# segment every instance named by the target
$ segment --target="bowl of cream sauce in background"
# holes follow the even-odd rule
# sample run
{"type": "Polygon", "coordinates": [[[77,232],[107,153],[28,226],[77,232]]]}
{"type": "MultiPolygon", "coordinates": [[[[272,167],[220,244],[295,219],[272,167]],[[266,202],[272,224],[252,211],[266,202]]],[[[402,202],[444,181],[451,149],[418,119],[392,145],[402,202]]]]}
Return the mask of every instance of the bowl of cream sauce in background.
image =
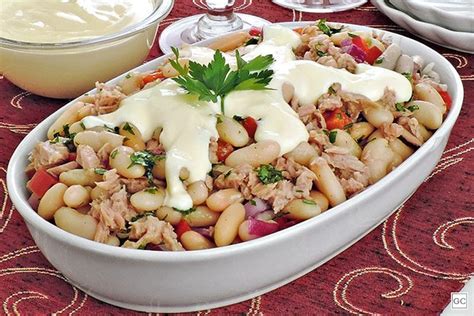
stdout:
{"type": "Polygon", "coordinates": [[[0,73],[13,83],[21,88],[42,96],[57,98],[74,98],[93,88],[96,81],[106,81],[141,64],[149,53],[154,41],[159,23],[169,14],[173,5],[173,0],[20,0],[2,0],[0,7],[0,73]]]}

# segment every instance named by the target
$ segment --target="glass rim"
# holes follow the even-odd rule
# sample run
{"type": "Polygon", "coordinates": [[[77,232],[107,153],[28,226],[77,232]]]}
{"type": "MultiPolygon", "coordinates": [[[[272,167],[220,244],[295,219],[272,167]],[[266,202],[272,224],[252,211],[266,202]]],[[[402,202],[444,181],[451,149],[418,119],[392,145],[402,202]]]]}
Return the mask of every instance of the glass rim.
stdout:
{"type": "Polygon", "coordinates": [[[53,43],[41,43],[21,41],[0,37],[0,46],[3,48],[39,49],[45,49],[49,50],[75,48],[86,46],[91,46],[123,39],[136,34],[140,32],[152,24],[160,21],[169,14],[174,4],[174,0],[161,0],[154,3],[159,3],[154,9],[154,11],[143,20],[114,33],[109,34],[76,41],[53,43]]]}

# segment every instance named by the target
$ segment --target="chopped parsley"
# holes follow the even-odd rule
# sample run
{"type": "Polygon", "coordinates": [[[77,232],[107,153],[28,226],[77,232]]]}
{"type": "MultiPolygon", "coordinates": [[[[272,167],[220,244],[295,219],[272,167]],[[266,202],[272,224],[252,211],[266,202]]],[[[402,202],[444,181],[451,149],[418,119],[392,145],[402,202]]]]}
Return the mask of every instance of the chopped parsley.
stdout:
{"type": "Polygon", "coordinates": [[[118,153],[118,150],[114,150],[110,155],[111,160],[112,159],[116,159],[115,158],[118,153]]]}
{"type": "Polygon", "coordinates": [[[244,121],[244,118],[240,116],[236,115],[234,115],[233,118],[235,120],[238,122],[240,122],[244,121]]]}
{"type": "Polygon", "coordinates": [[[130,73],[126,73],[128,74],[124,77],[127,79],[131,78],[131,74],[130,73]]]}
{"type": "Polygon", "coordinates": [[[252,199],[248,201],[250,202],[249,203],[254,206],[256,206],[256,201],[252,199]]]}
{"type": "Polygon", "coordinates": [[[83,122],[80,122],[80,125],[83,130],[86,130],[86,128],[83,122]]]}
{"type": "Polygon", "coordinates": [[[317,203],[315,201],[307,199],[303,199],[303,203],[305,204],[312,205],[317,205],[317,203]]]}
{"type": "Polygon", "coordinates": [[[76,133],[70,133],[68,124],[64,125],[63,126],[63,132],[64,136],[65,137],[61,136],[60,132],[57,132],[53,134],[53,138],[50,142],[51,144],[60,143],[61,143],[66,146],[69,151],[72,152],[76,151],[76,147],[74,143],[74,138],[76,135],[76,133]]]}
{"type": "Polygon", "coordinates": [[[99,175],[104,175],[107,170],[102,168],[94,168],[94,172],[99,175]]]}
{"type": "Polygon", "coordinates": [[[140,219],[141,218],[148,216],[152,216],[156,217],[156,215],[154,211],[146,211],[142,213],[135,216],[131,218],[129,222],[134,222],[140,219]]]}
{"type": "Polygon", "coordinates": [[[153,184],[153,177],[152,170],[155,165],[156,162],[160,160],[165,159],[165,155],[156,155],[148,151],[145,150],[143,151],[134,152],[130,157],[131,163],[128,167],[129,168],[133,166],[134,165],[140,165],[144,166],[146,171],[145,174],[150,184],[153,184]]]}
{"type": "Polygon", "coordinates": [[[353,124],[352,122],[348,124],[343,127],[344,130],[350,129],[353,125],[354,123],[353,124]]]}
{"type": "Polygon", "coordinates": [[[221,115],[218,115],[216,116],[217,124],[223,123],[222,116],[221,115]]]}
{"type": "Polygon", "coordinates": [[[212,61],[207,65],[203,65],[193,61],[189,61],[189,66],[182,66],[179,62],[179,49],[172,47],[175,58],[169,60],[170,64],[180,75],[172,79],[191,94],[197,95],[199,100],[206,101],[217,102],[220,98],[221,110],[224,114],[224,99],[227,94],[234,90],[268,90],[267,85],[272,80],[273,70],[267,69],[274,61],[272,55],[258,56],[249,61],[245,61],[236,50],[236,55],[237,69],[232,72],[220,50],[216,50],[212,61]]]}
{"type": "Polygon", "coordinates": [[[376,64],[380,64],[384,61],[384,57],[378,57],[375,61],[374,63],[376,64]]]}
{"type": "Polygon", "coordinates": [[[232,173],[232,169],[228,171],[224,174],[224,178],[226,178],[232,173]]]}
{"type": "Polygon", "coordinates": [[[320,19],[317,25],[320,30],[325,34],[329,36],[340,32],[342,28],[342,27],[338,29],[334,28],[331,27],[326,24],[327,20],[325,19],[320,19]]]}
{"type": "Polygon", "coordinates": [[[407,107],[404,106],[403,103],[396,103],[395,106],[396,110],[400,112],[406,112],[407,110],[411,112],[413,112],[419,109],[420,108],[416,105],[411,105],[407,107]]]}
{"type": "Polygon", "coordinates": [[[151,194],[156,194],[158,191],[159,190],[155,187],[151,187],[146,189],[143,191],[151,194]]]}
{"type": "Polygon", "coordinates": [[[244,45],[245,46],[254,45],[259,43],[260,38],[258,37],[253,37],[249,39],[244,45]]]}
{"type": "Polygon", "coordinates": [[[417,105],[412,105],[405,108],[412,112],[417,111],[415,110],[419,110],[419,106],[417,105]]]}
{"type": "Polygon", "coordinates": [[[283,178],[282,171],[281,171],[277,169],[273,166],[269,164],[265,165],[262,165],[258,168],[256,169],[257,175],[261,182],[265,184],[268,184],[277,182],[284,179],[283,178]]]}
{"type": "Polygon", "coordinates": [[[334,89],[332,85],[328,88],[328,93],[331,94],[336,94],[336,90],[334,89]]]}
{"type": "Polygon", "coordinates": [[[186,210],[181,210],[173,207],[174,210],[179,212],[184,216],[188,215],[195,211],[197,209],[194,207],[192,207],[186,210]]]}
{"type": "Polygon", "coordinates": [[[412,73],[406,72],[402,73],[402,75],[406,77],[408,81],[409,80],[411,84],[412,82],[413,77],[412,79],[412,73]]]}
{"type": "Polygon", "coordinates": [[[124,130],[128,132],[133,135],[135,135],[135,134],[131,125],[127,122],[126,122],[122,128],[124,130]]]}
{"type": "Polygon", "coordinates": [[[348,36],[352,38],[358,37],[359,36],[353,33],[350,33],[349,31],[348,36]]]}
{"type": "Polygon", "coordinates": [[[337,135],[337,131],[335,130],[331,131],[330,131],[328,135],[329,139],[329,140],[331,143],[335,143],[337,135]]]}
{"type": "Polygon", "coordinates": [[[316,51],[318,52],[316,52],[319,57],[327,56],[327,53],[319,50],[316,51]]]}

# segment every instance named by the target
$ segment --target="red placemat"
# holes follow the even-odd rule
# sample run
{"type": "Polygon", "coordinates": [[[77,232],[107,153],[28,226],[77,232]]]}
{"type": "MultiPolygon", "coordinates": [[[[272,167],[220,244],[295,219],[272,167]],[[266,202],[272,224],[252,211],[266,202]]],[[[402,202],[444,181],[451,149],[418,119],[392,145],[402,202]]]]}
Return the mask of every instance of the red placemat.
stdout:
{"type": "MultiPolygon", "coordinates": [[[[385,222],[349,249],[312,272],[285,286],[251,300],[220,309],[201,311],[198,315],[235,314],[333,314],[338,313],[437,314],[449,303],[451,292],[460,290],[469,276],[474,272],[474,201],[473,196],[474,148],[473,69],[474,57],[427,43],[445,56],[459,70],[465,89],[465,102],[443,157],[433,172],[408,202],[385,222]]],[[[23,221],[8,199],[5,181],[7,164],[16,146],[35,125],[66,102],[39,97],[19,89],[0,76],[0,235],[2,242],[0,246],[0,299],[5,314],[47,314],[56,312],[60,314],[135,314],[136,312],[119,308],[97,301],[67,283],[62,275],[49,264],[34,244],[23,221]]],[[[268,1],[241,0],[236,2],[238,11],[261,16],[273,22],[312,20],[323,17],[329,20],[366,25],[391,31],[418,39],[394,24],[369,4],[351,11],[322,15],[310,14],[281,8],[268,1]]],[[[202,1],[176,1],[175,8],[159,29],[183,17],[202,12],[202,1]]],[[[151,59],[161,54],[156,42],[149,57],[151,59]]]]}

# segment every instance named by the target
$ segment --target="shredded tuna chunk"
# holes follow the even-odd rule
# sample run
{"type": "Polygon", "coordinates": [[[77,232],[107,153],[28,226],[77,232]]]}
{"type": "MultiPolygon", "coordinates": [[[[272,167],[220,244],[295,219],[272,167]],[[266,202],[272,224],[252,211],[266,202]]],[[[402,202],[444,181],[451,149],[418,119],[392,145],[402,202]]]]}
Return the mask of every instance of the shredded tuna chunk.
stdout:
{"type": "Polygon", "coordinates": [[[328,93],[327,93],[323,95],[318,99],[318,107],[319,111],[323,112],[328,111],[332,111],[342,107],[343,105],[341,97],[339,95],[328,93]]]}
{"type": "MultiPolygon", "coordinates": [[[[106,229],[110,232],[116,232],[125,229],[126,220],[127,221],[137,214],[129,204],[125,187],[123,187],[120,191],[113,193],[110,198],[94,200],[92,201],[91,206],[90,215],[97,219],[103,226],[104,230],[106,229]]],[[[103,236],[110,235],[103,232],[96,232],[94,239],[96,241],[104,243],[107,239],[103,236]]]]}
{"type": "Polygon", "coordinates": [[[161,155],[165,153],[165,151],[163,147],[159,142],[159,141],[155,139],[151,139],[147,142],[146,143],[146,150],[156,155],[161,155]]]}
{"type": "Polygon", "coordinates": [[[322,152],[327,147],[331,147],[332,145],[329,140],[329,138],[326,134],[321,131],[317,130],[313,130],[309,132],[309,137],[308,142],[312,145],[313,145],[317,148],[318,152],[322,152]]]}
{"type": "Polygon", "coordinates": [[[379,103],[383,105],[386,109],[393,111],[397,110],[396,109],[395,105],[396,103],[396,96],[394,91],[387,88],[386,88],[382,97],[379,101],[379,103]]]}
{"type": "Polygon", "coordinates": [[[119,191],[122,187],[119,176],[117,173],[116,169],[112,169],[107,171],[106,171],[103,176],[104,181],[100,182],[96,182],[97,187],[98,187],[107,192],[107,195],[110,196],[115,193],[119,191]]]}
{"type": "Polygon", "coordinates": [[[317,63],[318,63],[325,66],[336,68],[338,68],[338,64],[334,57],[330,56],[323,56],[319,58],[318,57],[317,63]]]}
{"type": "Polygon", "coordinates": [[[108,86],[103,83],[96,82],[96,88],[98,92],[94,95],[95,100],[95,104],[97,108],[97,113],[100,114],[109,113],[115,111],[118,107],[122,99],[127,96],[121,92],[121,88],[118,86],[108,86]]]}
{"type": "Polygon", "coordinates": [[[403,131],[403,127],[400,125],[395,123],[391,123],[389,124],[385,123],[380,126],[380,130],[384,138],[385,138],[390,141],[391,140],[393,140],[397,138],[401,135],[403,131]]]}
{"type": "Polygon", "coordinates": [[[93,148],[87,145],[79,145],[77,148],[77,154],[76,161],[85,169],[95,168],[100,167],[101,163],[97,155],[93,149],[93,148]]]}
{"type": "Polygon", "coordinates": [[[63,172],[71,170],[76,169],[80,166],[79,165],[76,161],[72,161],[52,168],[47,169],[47,172],[53,175],[58,176],[63,172]]]}
{"type": "Polygon", "coordinates": [[[143,177],[139,177],[141,178],[130,179],[124,178],[120,178],[120,182],[126,186],[128,192],[132,194],[142,190],[150,187],[151,186],[162,187],[166,187],[165,181],[161,181],[157,179],[153,179],[153,184],[150,184],[147,178],[143,177]]]}
{"type": "Polygon", "coordinates": [[[138,240],[134,242],[127,240],[122,247],[127,248],[132,248],[136,249],[145,246],[150,243],[157,245],[163,243],[165,248],[168,250],[176,251],[180,251],[184,250],[181,244],[178,242],[176,233],[171,225],[165,221],[161,221],[157,218],[152,216],[146,216],[131,223],[131,230],[128,238],[138,240]]]}
{"type": "Polygon", "coordinates": [[[352,56],[346,53],[343,53],[336,57],[337,67],[338,68],[340,68],[348,70],[349,72],[354,73],[357,67],[357,63],[352,56]]]}
{"type": "Polygon", "coordinates": [[[30,159],[36,171],[37,170],[43,167],[47,168],[64,162],[68,160],[69,155],[69,151],[65,145],[62,142],[52,143],[48,141],[38,143],[32,151],[30,159]]]}
{"type": "Polygon", "coordinates": [[[106,167],[104,166],[108,166],[109,162],[109,157],[114,148],[110,143],[106,143],[98,150],[97,155],[97,156],[100,161],[100,165],[106,167]]]}
{"type": "Polygon", "coordinates": [[[257,197],[270,202],[275,213],[277,213],[283,209],[291,200],[295,198],[294,189],[294,185],[290,181],[286,180],[282,180],[275,183],[265,184],[259,183],[252,188],[252,194],[257,197]]]}
{"type": "Polygon", "coordinates": [[[399,124],[407,130],[419,140],[423,143],[423,138],[421,134],[418,120],[416,118],[412,118],[406,117],[402,116],[404,117],[399,117],[397,121],[398,123],[399,124]]]}
{"type": "Polygon", "coordinates": [[[367,166],[356,157],[350,154],[348,150],[345,148],[335,146],[327,149],[322,155],[322,156],[328,163],[331,167],[335,169],[335,173],[342,185],[347,196],[357,193],[364,189],[369,183],[369,172],[367,166]]]}
{"type": "Polygon", "coordinates": [[[214,164],[218,163],[218,159],[217,154],[218,145],[217,140],[213,137],[211,137],[209,147],[209,158],[211,163],[214,164]]]}

